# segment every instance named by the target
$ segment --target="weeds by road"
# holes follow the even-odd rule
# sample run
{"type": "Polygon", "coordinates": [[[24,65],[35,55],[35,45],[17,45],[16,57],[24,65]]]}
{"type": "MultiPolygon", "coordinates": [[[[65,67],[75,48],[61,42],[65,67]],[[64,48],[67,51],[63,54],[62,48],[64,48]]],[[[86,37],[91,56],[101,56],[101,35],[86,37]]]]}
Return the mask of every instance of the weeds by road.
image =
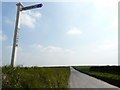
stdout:
{"type": "Polygon", "coordinates": [[[70,68],[68,67],[17,67],[13,68],[9,66],[5,66],[3,67],[2,68],[2,86],[3,90],[5,88],[27,88],[25,89],[32,88],[67,88],[68,84],[69,77],[70,75],[70,68]]]}

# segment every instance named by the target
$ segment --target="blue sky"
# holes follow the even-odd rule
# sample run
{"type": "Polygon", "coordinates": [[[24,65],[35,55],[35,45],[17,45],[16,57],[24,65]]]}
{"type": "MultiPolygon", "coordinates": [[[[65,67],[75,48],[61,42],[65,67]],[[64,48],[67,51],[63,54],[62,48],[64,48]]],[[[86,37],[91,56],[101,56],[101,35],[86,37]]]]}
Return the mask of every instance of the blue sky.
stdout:
{"type": "MultiPolygon", "coordinates": [[[[89,2],[85,1],[81,2],[39,2],[43,4],[43,7],[39,9],[30,10],[21,12],[20,26],[19,45],[17,55],[16,64],[19,65],[21,64],[25,66],[32,66],[36,65],[40,66],[57,65],[117,65],[118,63],[118,28],[117,24],[118,16],[118,8],[117,6],[118,2],[113,0],[105,1],[107,2],[100,0],[90,0],[89,2]]],[[[3,45],[2,46],[3,51],[2,54],[2,63],[3,65],[10,64],[11,53],[11,49],[15,23],[16,11],[16,2],[3,2],[2,5],[2,33],[0,33],[0,41],[1,39],[3,45]]],[[[23,5],[26,6],[32,5],[38,3],[30,2],[23,2],[23,5]]]]}

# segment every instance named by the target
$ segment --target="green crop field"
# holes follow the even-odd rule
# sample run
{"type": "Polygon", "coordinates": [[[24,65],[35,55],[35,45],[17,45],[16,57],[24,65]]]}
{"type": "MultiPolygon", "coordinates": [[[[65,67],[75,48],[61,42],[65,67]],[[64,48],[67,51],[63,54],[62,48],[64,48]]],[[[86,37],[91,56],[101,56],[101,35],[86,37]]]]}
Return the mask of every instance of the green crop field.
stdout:
{"type": "Polygon", "coordinates": [[[79,71],[89,75],[97,78],[105,81],[109,83],[117,86],[120,87],[120,73],[119,70],[120,72],[120,67],[119,66],[113,67],[115,66],[110,67],[112,66],[100,66],[102,67],[96,66],[74,66],[75,69],[79,71]]]}
{"type": "Polygon", "coordinates": [[[33,88],[66,88],[68,87],[68,83],[70,74],[70,68],[68,67],[17,67],[13,68],[9,66],[5,66],[3,67],[2,68],[2,87],[3,89],[8,88],[26,88],[24,89],[33,88]]]}

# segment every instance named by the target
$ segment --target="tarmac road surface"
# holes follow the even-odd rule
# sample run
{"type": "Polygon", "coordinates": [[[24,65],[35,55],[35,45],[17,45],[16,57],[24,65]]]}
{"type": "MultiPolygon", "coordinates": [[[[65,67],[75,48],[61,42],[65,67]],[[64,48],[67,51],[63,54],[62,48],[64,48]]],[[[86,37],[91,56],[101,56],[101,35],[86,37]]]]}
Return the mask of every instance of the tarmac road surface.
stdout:
{"type": "Polygon", "coordinates": [[[71,74],[69,82],[69,88],[116,88],[118,90],[118,87],[111,85],[103,81],[90,76],[82,73],[78,71],[71,67],[70,66],[71,74]]]}

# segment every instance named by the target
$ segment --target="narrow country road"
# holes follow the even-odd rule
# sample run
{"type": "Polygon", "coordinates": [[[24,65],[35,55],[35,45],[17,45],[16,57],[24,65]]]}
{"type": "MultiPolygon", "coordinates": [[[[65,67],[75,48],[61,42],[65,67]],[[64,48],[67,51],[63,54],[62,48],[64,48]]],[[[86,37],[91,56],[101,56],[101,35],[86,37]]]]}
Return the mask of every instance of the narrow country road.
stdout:
{"type": "Polygon", "coordinates": [[[95,78],[82,73],[78,71],[71,67],[70,66],[71,72],[71,74],[69,82],[69,87],[72,88],[116,88],[118,87],[109,84],[105,82],[95,78]]]}

